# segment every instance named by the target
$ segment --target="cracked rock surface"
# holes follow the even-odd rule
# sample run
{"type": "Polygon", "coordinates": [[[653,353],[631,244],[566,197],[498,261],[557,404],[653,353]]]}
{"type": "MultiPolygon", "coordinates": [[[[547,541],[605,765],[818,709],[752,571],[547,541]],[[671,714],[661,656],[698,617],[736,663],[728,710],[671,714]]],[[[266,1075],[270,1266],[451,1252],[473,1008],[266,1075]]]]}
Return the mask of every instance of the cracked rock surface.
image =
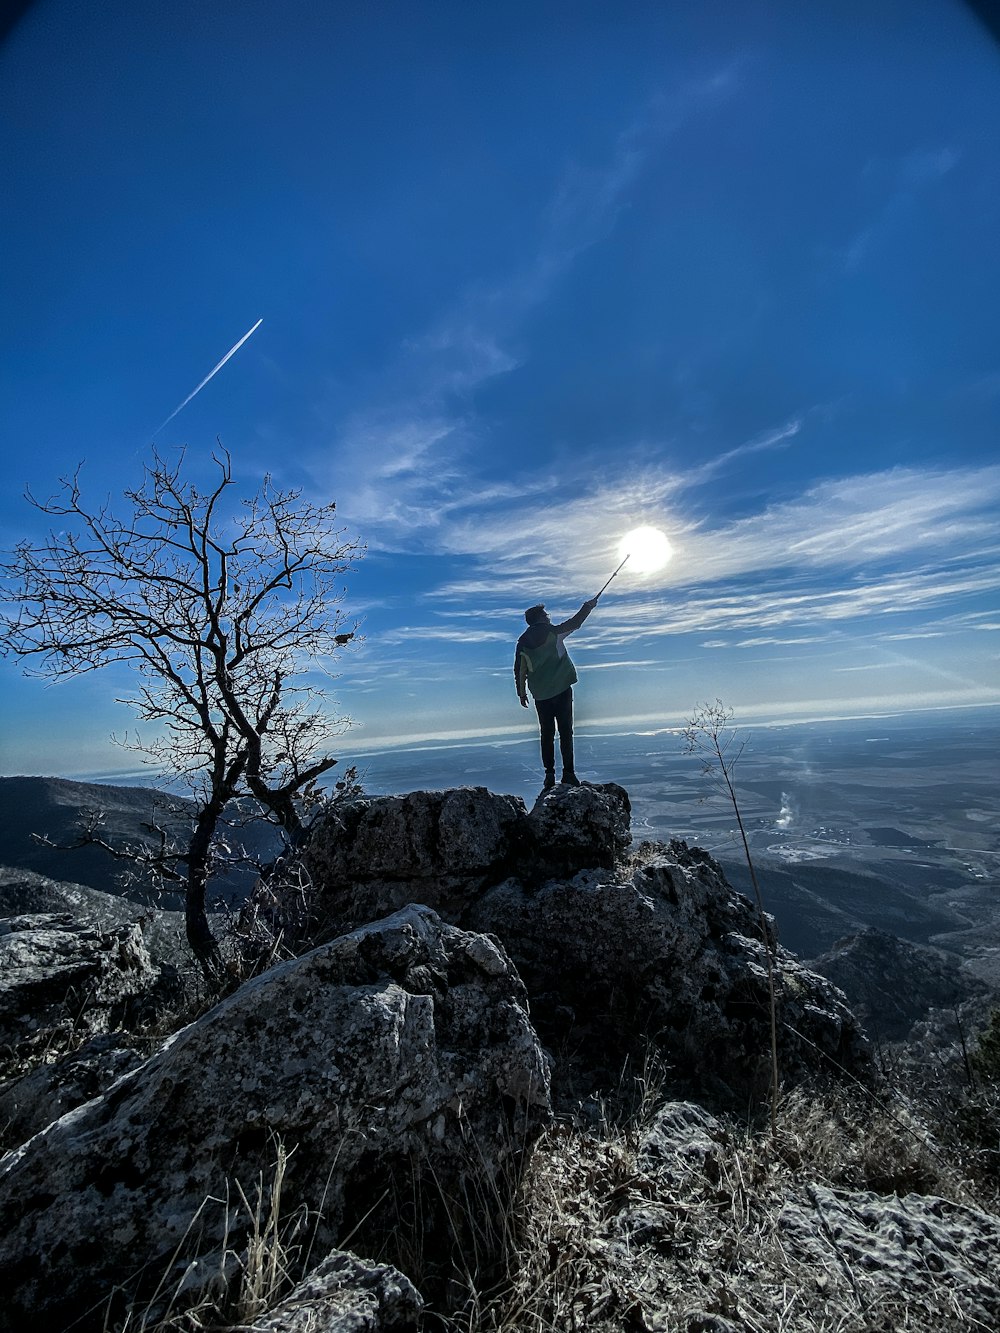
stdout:
{"type": "Polygon", "coordinates": [[[3,1159],[0,1169],[0,1277],[4,1288],[0,1329],[19,1329],[44,1316],[54,1328],[107,1299],[116,1286],[159,1282],[193,1218],[200,1251],[237,1250],[250,1224],[236,1182],[250,1201],[268,1192],[279,1144],[287,1151],[282,1206],[320,1215],[314,1247],[321,1255],[367,1213],[397,1169],[405,1181],[423,1163],[443,1190],[459,1189],[467,1178],[502,1180],[504,1165],[531,1142],[549,1115],[548,1067],[527,1014],[523,986],[502,951],[493,943],[446,925],[427,908],[412,907],[258,976],[170,1040],[140,1068],[118,1080],[104,1096],[70,1112],[3,1159]]]}

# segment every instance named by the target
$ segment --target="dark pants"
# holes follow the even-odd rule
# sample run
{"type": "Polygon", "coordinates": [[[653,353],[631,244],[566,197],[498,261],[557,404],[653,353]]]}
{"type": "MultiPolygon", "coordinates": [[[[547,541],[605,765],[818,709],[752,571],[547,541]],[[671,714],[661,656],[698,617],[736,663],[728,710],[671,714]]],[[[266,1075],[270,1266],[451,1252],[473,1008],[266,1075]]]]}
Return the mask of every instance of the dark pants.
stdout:
{"type": "Polygon", "coordinates": [[[559,732],[560,750],[564,774],[572,774],[574,769],[573,728],[573,703],[572,686],[553,698],[534,701],[539,720],[541,755],[543,766],[547,772],[554,771],[554,742],[556,727],[559,732]]]}

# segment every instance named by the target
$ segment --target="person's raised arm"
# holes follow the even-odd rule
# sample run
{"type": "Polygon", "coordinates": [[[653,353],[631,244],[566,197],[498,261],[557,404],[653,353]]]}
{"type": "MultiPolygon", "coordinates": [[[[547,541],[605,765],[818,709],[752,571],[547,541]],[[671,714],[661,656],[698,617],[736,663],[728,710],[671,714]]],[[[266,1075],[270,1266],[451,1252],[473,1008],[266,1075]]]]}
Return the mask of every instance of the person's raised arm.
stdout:
{"type": "Polygon", "coordinates": [[[552,627],[554,632],[559,635],[569,634],[580,628],[596,606],[601,594],[585,601],[574,615],[566,621],[552,627]]]}

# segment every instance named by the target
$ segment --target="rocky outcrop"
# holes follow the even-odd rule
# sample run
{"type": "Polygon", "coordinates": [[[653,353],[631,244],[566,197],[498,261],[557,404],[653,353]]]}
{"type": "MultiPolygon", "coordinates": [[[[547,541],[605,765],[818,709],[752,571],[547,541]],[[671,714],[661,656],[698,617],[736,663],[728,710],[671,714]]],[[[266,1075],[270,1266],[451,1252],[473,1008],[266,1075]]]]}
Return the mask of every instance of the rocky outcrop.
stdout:
{"type": "Polygon", "coordinates": [[[549,1115],[548,1067],[527,1015],[523,986],[502,950],[490,940],[447,926],[427,908],[412,907],[260,975],[173,1038],[140,1068],[119,1079],[103,1096],[67,1114],[5,1158],[0,1167],[0,1280],[4,1290],[0,1330],[40,1325],[100,1328],[111,1294],[153,1288],[164,1277],[169,1291],[194,1257],[204,1272],[226,1272],[225,1252],[246,1246],[256,1200],[267,1214],[281,1162],[281,1209],[310,1217],[312,1253],[323,1255],[348,1233],[357,1249],[373,1236],[390,1248],[394,1226],[419,1196],[429,1230],[452,1215],[442,1201],[460,1197],[496,1202],[505,1187],[506,1169],[532,1140],[549,1115]]]}
{"type": "Polygon", "coordinates": [[[961,965],[957,958],[941,950],[905,941],[886,931],[868,928],[841,941],[810,965],[843,990],[854,1012],[873,1036],[888,1042],[907,1039],[915,1023],[925,1020],[932,1010],[951,1010],[971,999],[986,999],[991,989],[961,965]]]}
{"type": "Polygon", "coordinates": [[[545,879],[572,875],[582,868],[612,868],[620,861],[631,843],[631,807],[628,793],[619,784],[608,783],[600,785],[583,784],[577,787],[558,787],[543,793],[535,803],[526,820],[530,853],[526,864],[518,864],[516,874],[524,883],[533,884],[545,879]]]}
{"type": "MultiPolygon", "coordinates": [[[[706,854],[678,842],[644,849],[646,864],[633,872],[621,860],[629,840],[629,801],[622,787],[607,785],[555,789],[542,795],[528,814],[518,801],[477,788],[360,802],[318,824],[305,854],[324,931],[379,916],[407,897],[427,902],[454,923],[499,937],[528,987],[534,1022],[551,1048],[569,1041],[585,1053],[593,1083],[615,1078],[637,1038],[652,1037],[667,1052],[681,1078],[730,1099],[758,1095],[769,1085],[770,1017],[766,952],[757,911],[729,886],[719,865],[706,854]]],[[[781,1078],[790,1083],[820,1072],[867,1073],[871,1059],[859,1026],[835,987],[782,952],[777,983],[781,1078]]]]}
{"type": "MultiPolygon", "coordinates": [[[[675,841],[628,877],[590,871],[531,890],[513,879],[487,892],[466,918],[475,929],[497,934],[515,962],[531,995],[533,1017],[544,1038],[556,1044],[572,1036],[590,1061],[602,1061],[613,1076],[636,1033],[652,1037],[665,1052],[679,1076],[727,1098],[762,1094],[769,1084],[770,1016],[766,953],[756,910],[730,888],[719,866],[708,854],[675,841]]],[[[856,1076],[870,1070],[869,1048],[842,995],[825,979],[805,969],[791,954],[778,950],[776,981],[781,1079],[789,1084],[816,1074],[847,1071],[856,1076]]]]}
{"type": "Polygon", "coordinates": [[[73,1109],[99,1096],[118,1078],[141,1065],[145,1057],[132,1048],[122,1033],[106,1033],[91,1038],[78,1049],[51,1063],[42,1063],[30,1072],[0,1088],[0,1148],[15,1146],[22,1143],[73,1109]]]}
{"type": "Polygon", "coordinates": [[[70,881],[53,879],[40,874],[7,866],[0,866],[0,918],[33,915],[68,915],[83,926],[106,933],[141,922],[146,949],[154,966],[194,967],[192,955],[186,941],[183,911],[170,911],[157,907],[142,907],[126,898],[70,881]]]}
{"type": "MultiPolygon", "coordinates": [[[[325,812],[300,863],[281,865],[256,898],[256,912],[280,926],[282,878],[299,903],[284,918],[319,933],[294,957],[249,981],[141,1063],[120,1036],[101,1035],[141,1002],[150,973],[136,924],[110,916],[88,926],[61,909],[69,900],[0,893],[14,970],[0,986],[0,1010],[22,1047],[45,1036],[30,1015],[48,1023],[83,991],[95,997],[93,1034],[79,1051],[0,1092],[0,1112],[21,1144],[0,1163],[0,1333],[50,1327],[97,1333],[200,1307],[199,1322],[275,1333],[417,1333],[423,1303],[471,1322],[493,1278],[505,1277],[504,1233],[515,1215],[542,1245],[519,1276],[547,1326],[727,1333],[748,1327],[889,1326],[911,1290],[935,1327],[998,1326],[998,1220],[937,1197],[891,1195],[914,1187],[914,1176],[874,1171],[865,1150],[847,1173],[837,1139],[810,1163],[805,1140],[822,1140],[859,1090],[852,1078],[815,1113],[822,1090],[782,1097],[776,1131],[756,1136],[745,1111],[770,1082],[767,960],[774,929],[730,884],[713,858],[680,842],[645,846],[628,862],[628,795],[611,784],[554,789],[532,808],[481,788],[348,802],[325,812]],[[644,1076],[646,1120],[631,1115],[614,1131],[597,1097],[581,1103],[574,1077],[613,1099],[623,1056],[651,1039],[661,1047],[665,1085],[691,1099],[657,1105],[644,1076]],[[550,1063],[539,1038],[555,1052],[567,1115],[537,1146],[526,1178],[519,1172],[550,1114],[550,1063]],[[261,1226],[280,1245],[289,1280],[265,1293],[258,1282],[261,1226]]],[[[780,948],[775,953],[782,1086],[829,1071],[868,1077],[869,1049],[839,990],[780,948]]],[[[945,1174],[916,1178],[916,1188],[949,1192],[945,1174]]]]}
{"type": "MultiPolygon", "coordinates": [[[[421,902],[457,923],[483,891],[514,873],[525,883],[536,883],[552,875],[572,873],[584,866],[610,867],[630,841],[630,811],[627,793],[615,784],[556,789],[541,796],[529,814],[520,798],[494,794],[481,787],[356,800],[333,808],[313,826],[303,860],[313,887],[314,930],[329,936],[383,916],[410,902],[421,902]]],[[[281,895],[280,883],[271,883],[263,893],[281,895]]]]}

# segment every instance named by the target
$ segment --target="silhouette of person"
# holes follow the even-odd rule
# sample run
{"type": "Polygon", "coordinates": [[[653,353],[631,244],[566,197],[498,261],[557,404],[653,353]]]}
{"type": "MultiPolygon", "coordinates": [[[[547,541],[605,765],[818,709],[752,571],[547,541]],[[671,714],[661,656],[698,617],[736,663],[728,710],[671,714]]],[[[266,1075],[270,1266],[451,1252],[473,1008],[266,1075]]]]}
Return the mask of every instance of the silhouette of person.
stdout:
{"type": "Polygon", "coordinates": [[[577,613],[562,623],[552,624],[543,604],[532,605],[524,614],[528,627],[517,641],[514,663],[515,686],[522,707],[528,707],[527,691],[531,693],[539,720],[541,757],[544,770],[543,789],[555,787],[555,733],[558,728],[562,766],[561,783],[569,785],[580,785],[574,769],[573,716],[573,686],[578,680],[577,672],[564,644],[565,637],[579,629],[598,603],[599,594],[583,603],[577,613]]]}

